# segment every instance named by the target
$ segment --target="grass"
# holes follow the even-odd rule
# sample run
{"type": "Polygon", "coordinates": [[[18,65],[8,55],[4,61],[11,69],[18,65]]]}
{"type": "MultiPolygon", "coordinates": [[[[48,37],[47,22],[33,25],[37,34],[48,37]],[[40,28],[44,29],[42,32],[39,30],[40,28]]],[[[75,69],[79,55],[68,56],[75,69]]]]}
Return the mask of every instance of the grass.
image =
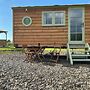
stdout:
{"type": "Polygon", "coordinates": [[[18,48],[12,47],[14,48],[7,47],[3,47],[5,48],[0,48],[0,51],[16,51],[14,50],[18,51],[23,50],[22,48],[18,48]]]}
{"type": "Polygon", "coordinates": [[[66,55],[67,51],[67,49],[62,48],[60,51],[60,48],[46,48],[45,51],[46,53],[54,51],[57,52],[61,51],[60,52],[60,54],[65,55],[66,55]]]}
{"type": "Polygon", "coordinates": [[[21,48],[9,47],[2,47],[4,48],[0,48],[0,54],[9,54],[16,53],[18,51],[19,52],[24,50],[21,48]]]}

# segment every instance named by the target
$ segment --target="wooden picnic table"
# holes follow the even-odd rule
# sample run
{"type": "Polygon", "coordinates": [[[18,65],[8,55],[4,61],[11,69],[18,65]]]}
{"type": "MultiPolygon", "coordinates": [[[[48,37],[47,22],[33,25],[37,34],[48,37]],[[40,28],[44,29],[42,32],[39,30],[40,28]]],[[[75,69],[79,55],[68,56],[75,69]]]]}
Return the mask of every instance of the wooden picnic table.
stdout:
{"type": "MultiPolygon", "coordinates": [[[[31,61],[35,60],[36,57],[40,60],[42,61],[42,58],[40,56],[42,55],[45,48],[39,47],[41,48],[27,48],[25,51],[26,59],[25,60],[31,61]]],[[[44,58],[44,57],[43,56],[43,58],[44,58]]]]}
{"type": "MultiPolygon", "coordinates": [[[[40,60],[41,62],[43,59],[47,59],[45,58],[43,53],[44,53],[45,48],[40,47],[38,48],[26,48],[25,52],[26,58],[25,60],[28,61],[32,61],[36,59],[36,58],[40,60]]],[[[61,46],[59,49],[58,47],[58,52],[55,47],[54,50],[49,52],[48,51],[48,55],[50,55],[50,61],[53,61],[57,63],[58,60],[60,55],[61,50],[61,46]],[[56,57],[56,59],[53,58],[56,57]]]]}

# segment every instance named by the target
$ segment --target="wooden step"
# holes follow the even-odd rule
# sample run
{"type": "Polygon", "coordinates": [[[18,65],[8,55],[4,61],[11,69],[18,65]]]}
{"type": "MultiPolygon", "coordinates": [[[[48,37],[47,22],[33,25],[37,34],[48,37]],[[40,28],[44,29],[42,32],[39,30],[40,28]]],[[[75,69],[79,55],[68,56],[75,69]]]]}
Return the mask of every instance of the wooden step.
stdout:
{"type": "Polygon", "coordinates": [[[73,57],[78,56],[82,57],[85,56],[90,56],[90,54],[72,54],[71,56],[73,57]]]}
{"type": "Polygon", "coordinates": [[[71,59],[74,61],[90,61],[90,59],[71,59]]]}
{"type": "Polygon", "coordinates": [[[80,48],[85,48],[85,44],[69,44],[69,48],[77,48],[75,49],[80,48]]]}

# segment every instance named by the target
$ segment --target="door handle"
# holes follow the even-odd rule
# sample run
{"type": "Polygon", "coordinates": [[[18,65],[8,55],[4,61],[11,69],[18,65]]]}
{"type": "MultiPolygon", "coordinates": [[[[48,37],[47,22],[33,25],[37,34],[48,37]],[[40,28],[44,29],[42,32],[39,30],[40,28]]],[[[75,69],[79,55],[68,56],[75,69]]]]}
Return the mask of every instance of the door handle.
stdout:
{"type": "Polygon", "coordinates": [[[84,23],[83,23],[80,25],[84,27],[84,23]]]}

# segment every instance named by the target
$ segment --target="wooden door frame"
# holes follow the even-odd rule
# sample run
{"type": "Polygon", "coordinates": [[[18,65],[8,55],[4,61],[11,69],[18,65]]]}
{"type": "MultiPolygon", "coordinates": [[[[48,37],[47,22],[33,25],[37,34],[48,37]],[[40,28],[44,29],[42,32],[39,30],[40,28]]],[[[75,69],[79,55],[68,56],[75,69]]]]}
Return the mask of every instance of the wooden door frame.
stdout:
{"type": "Polygon", "coordinates": [[[68,43],[73,44],[81,44],[85,43],[85,8],[83,7],[72,7],[68,8],[68,43]],[[70,41],[70,18],[69,13],[71,9],[75,9],[73,8],[78,9],[83,9],[83,16],[82,16],[84,24],[82,34],[83,34],[82,37],[82,41],[70,41]]]}

